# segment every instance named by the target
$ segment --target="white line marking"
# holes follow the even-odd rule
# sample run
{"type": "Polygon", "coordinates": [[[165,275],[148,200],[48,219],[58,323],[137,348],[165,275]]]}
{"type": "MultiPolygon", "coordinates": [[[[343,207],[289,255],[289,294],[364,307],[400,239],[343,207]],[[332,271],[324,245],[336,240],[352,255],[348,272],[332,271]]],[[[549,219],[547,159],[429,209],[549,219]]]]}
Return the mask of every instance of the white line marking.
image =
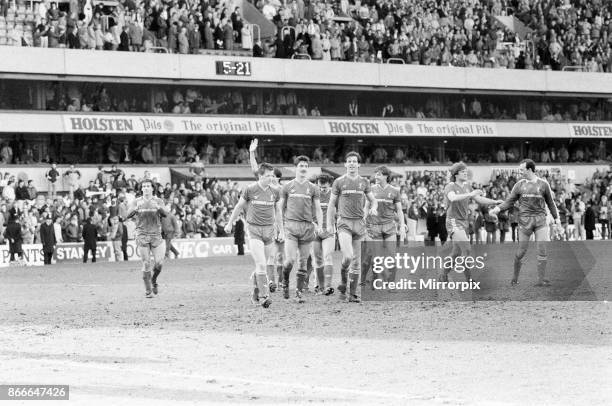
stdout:
{"type": "Polygon", "coordinates": [[[306,391],[313,391],[339,393],[377,398],[385,398],[403,400],[417,400],[443,402],[451,402],[451,404],[457,404],[463,401],[457,398],[445,398],[436,396],[418,395],[408,395],[393,393],[361,390],[349,388],[334,387],[318,385],[307,385],[300,383],[293,383],[277,381],[268,381],[253,379],[240,378],[225,376],[209,376],[197,374],[187,374],[159,371],[153,371],[149,369],[137,368],[124,368],[107,365],[89,363],[85,364],[77,362],[64,360],[44,360],[38,359],[29,361],[36,361],[39,369],[42,362],[50,364],[56,364],[87,369],[94,369],[107,371],[144,374],[189,379],[196,379],[206,381],[213,381],[217,384],[222,384],[222,381],[251,385],[263,385],[275,387],[281,386],[293,389],[300,389],[306,391]]]}

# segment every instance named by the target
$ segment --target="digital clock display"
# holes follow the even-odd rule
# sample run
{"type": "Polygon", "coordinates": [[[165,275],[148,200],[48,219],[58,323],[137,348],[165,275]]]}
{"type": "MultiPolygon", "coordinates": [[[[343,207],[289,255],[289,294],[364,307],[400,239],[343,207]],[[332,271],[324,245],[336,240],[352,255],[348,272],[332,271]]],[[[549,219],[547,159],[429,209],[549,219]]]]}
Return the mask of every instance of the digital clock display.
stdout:
{"type": "Polygon", "coordinates": [[[216,61],[216,73],[219,75],[245,76],[251,76],[251,62],[221,61],[216,61]]]}

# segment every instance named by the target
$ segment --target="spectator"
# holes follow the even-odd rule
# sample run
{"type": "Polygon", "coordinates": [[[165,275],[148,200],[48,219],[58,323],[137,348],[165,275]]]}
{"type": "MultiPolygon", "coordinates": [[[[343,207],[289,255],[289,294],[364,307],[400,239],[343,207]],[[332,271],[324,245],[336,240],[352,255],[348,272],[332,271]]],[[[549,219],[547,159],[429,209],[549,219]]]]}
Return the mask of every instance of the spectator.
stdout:
{"type": "Polygon", "coordinates": [[[55,233],[54,226],[52,223],[52,219],[50,215],[46,215],[44,222],[40,227],[40,233],[41,243],[43,247],[44,261],[44,265],[50,265],[57,241],[55,237],[55,233]]]}
{"type": "Polygon", "coordinates": [[[4,237],[9,243],[10,262],[14,263],[16,254],[19,258],[18,263],[22,265],[24,264],[23,260],[24,256],[23,257],[22,241],[21,226],[15,212],[9,214],[9,222],[4,232],[4,237]]]}
{"type": "Polygon", "coordinates": [[[245,240],[244,225],[243,216],[241,213],[234,226],[234,243],[237,247],[237,251],[238,251],[237,255],[240,256],[244,255],[244,248],[245,240]]]}
{"type": "Polygon", "coordinates": [[[141,154],[142,156],[142,161],[145,163],[154,163],[154,160],[152,152],[151,144],[149,143],[144,146],[143,146],[141,154]]]}
{"type": "Polygon", "coordinates": [[[83,263],[86,263],[88,258],[88,254],[91,250],[92,259],[92,263],[96,263],[96,254],[98,235],[98,231],[96,226],[93,222],[92,217],[88,217],[83,228],[82,232],[82,236],[84,243],[84,250],[83,263]]]}
{"type": "Polygon", "coordinates": [[[111,224],[108,235],[108,240],[112,242],[113,248],[115,255],[115,259],[117,262],[121,261],[122,255],[123,226],[123,224],[119,222],[119,217],[116,215],[111,215],[110,218],[110,222],[111,224]]]}
{"type": "Polygon", "coordinates": [[[53,226],[54,234],[56,243],[61,243],[65,240],[63,238],[62,221],[62,217],[58,216],[57,216],[54,221],[53,226]]]}
{"type": "Polygon", "coordinates": [[[51,168],[47,171],[45,176],[48,182],[48,194],[51,199],[54,199],[56,196],[56,187],[57,179],[58,179],[60,175],[58,171],[57,170],[57,166],[54,162],[51,166],[51,168]]]}
{"type": "Polygon", "coordinates": [[[176,238],[181,231],[177,219],[173,211],[175,211],[168,206],[167,209],[168,214],[162,219],[162,237],[164,238],[166,245],[166,249],[165,258],[169,258],[169,254],[171,251],[174,255],[174,259],[179,257],[179,252],[172,244],[172,239],[176,238]]]}
{"type": "Polygon", "coordinates": [[[594,231],[596,228],[596,214],[593,205],[591,201],[589,201],[586,206],[584,216],[584,226],[586,234],[586,240],[594,240],[594,231]]]}
{"type": "Polygon", "coordinates": [[[29,193],[24,181],[20,179],[18,182],[18,186],[15,190],[15,199],[18,200],[29,200],[29,193]]]}

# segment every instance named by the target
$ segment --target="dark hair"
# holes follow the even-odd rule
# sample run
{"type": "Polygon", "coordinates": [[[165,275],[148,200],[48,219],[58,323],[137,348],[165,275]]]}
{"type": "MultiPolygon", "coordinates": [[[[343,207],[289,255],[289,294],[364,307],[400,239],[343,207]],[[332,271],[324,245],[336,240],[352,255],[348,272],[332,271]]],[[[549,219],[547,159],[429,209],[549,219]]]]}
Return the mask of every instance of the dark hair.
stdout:
{"type": "Polygon", "coordinates": [[[274,171],[274,167],[271,165],[267,163],[261,163],[258,169],[258,174],[261,175],[268,171],[274,171]]]}
{"type": "Polygon", "coordinates": [[[450,169],[451,180],[454,182],[456,179],[456,175],[461,171],[467,169],[467,165],[461,161],[452,165],[450,169]]]}
{"type": "Polygon", "coordinates": [[[274,174],[276,178],[280,180],[282,177],[282,171],[280,169],[276,168],[274,168],[274,174]]]}
{"type": "Polygon", "coordinates": [[[320,174],[317,178],[317,182],[322,184],[326,184],[327,183],[332,184],[334,180],[334,178],[328,174],[322,173],[324,174],[320,174]]]}
{"type": "Polygon", "coordinates": [[[142,186],[146,183],[148,183],[152,186],[150,187],[154,187],[153,181],[150,179],[146,178],[142,180],[140,185],[141,187],[142,189],[142,186]]]}
{"type": "Polygon", "coordinates": [[[304,155],[300,155],[296,157],[294,161],[294,165],[296,166],[301,162],[305,162],[308,164],[310,163],[310,159],[306,156],[304,155]]]}
{"type": "Polygon", "coordinates": [[[379,166],[374,169],[374,173],[380,172],[380,173],[386,177],[388,183],[390,181],[392,172],[389,170],[387,166],[381,165],[383,166],[379,166]]]}
{"type": "Polygon", "coordinates": [[[531,170],[535,173],[536,166],[534,161],[530,159],[525,159],[521,161],[520,164],[525,164],[525,168],[531,170]]]}
{"type": "Polygon", "coordinates": [[[352,157],[356,157],[358,162],[361,162],[361,158],[359,154],[360,153],[358,153],[354,151],[349,151],[345,156],[345,162],[349,160],[348,159],[352,157]]]}

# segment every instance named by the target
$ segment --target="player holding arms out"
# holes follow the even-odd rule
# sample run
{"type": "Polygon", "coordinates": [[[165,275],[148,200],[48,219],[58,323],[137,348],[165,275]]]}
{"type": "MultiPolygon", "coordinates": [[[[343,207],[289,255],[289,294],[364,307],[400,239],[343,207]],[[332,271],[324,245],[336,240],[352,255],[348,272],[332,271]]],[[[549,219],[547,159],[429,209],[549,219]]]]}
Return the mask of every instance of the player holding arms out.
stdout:
{"type": "Polygon", "coordinates": [[[359,283],[361,264],[361,242],[366,233],[364,217],[364,198],[368,199],[370,206],[369,215],[377,215],[377,202],[372,193],[370,183],[367,179],[359,176],[360,156],[355,152],[348,152],[345,157],[345,166],[347,173],[334,181],[327,213],[327,231],[333,234],[337,210],[338,214],[337,225],[338,236],[342,253],[341,274],[341,283],[338,287],[340,294],[340,299],[346,299],[347,282],[349,282],[349,302],[360,302],[360,298],[356,295],[356,290],[359,283]]]}
{"type": "MultiPolygon", "coordinates": [[[[444,190],[444,194],[445,204],[447,208],[446,215],[446,227],[448,231],[451,250],[450,256],[454,259],[459,256],[471,256],[471,248],[468,234],[469,226],[469,202],[472,200],[481,205],[494,205],[502,202],[483,197],[483,191],[479,189],[472,190],[471,186],[468,182],[468,168],[463,162],[459,162],[452,165],[450,170],[451,182],[447,184],[444,190]]],[[[450,267],[445,267],[440,278],[443,281],[448,281],[448,275],[451,269],[450,267]]],[[[463,274],[468,282],[471,278],[471,270],[466,269],[463,274]]]]}
{"type": "Polygon", "coordinates": [[[311,244],[315,237],[315,231],[321,234],[321,227],[323,223],[320,202],[320,193],[318,187],[307,179],[307,174],[309,166],[309,158],[305,156],[299,156],[295,159],[296,171],[296,178],[282,186],[281,193],[280,206],[284,214],[285,240],[285,262],[283,272],[283,292],[285,300],[289,298],[289,275],[299,255],[299,261],[297,275],[296,297],[299,303],[304,301],[302,293],[306,286],[307,268],[307,263],[311,248],[311,244]],[[316,217],[317,227],[312,221],[314,215],[316,217]]]}
{"type": "Polygon", "coordinates": [[[270,254],[271,246],[278,232],[282,237],[281,215],[279,203],[279,190],[271,185],[274,178],[274,169],[270,164],[262,163],[258,170],[259,180],[244,188],[239,201],[232,213],[225,228],[226,233],[231,233],[232,224],[241,212],[246,208],[247,213],[246,220],[251,254],[255,262],[254,285],[252,296],[253,302],[261,304],[263,308],[268,308],[271,304],[266,266],[267,259],[270,254]]]}
{"type": "Polygon", "coordinates": [[[328,207],[331,196],[331,186],[333,181],[332,177],[326,174],[322,174],[318,176],[317,181],[320,193],[320,204],[322,212],[323,223],[313,243],[313,254],[316,270],[318,286],[316,292],[321,292],[328,296],[335,292],[331,284],[333,272],[333,260],[332,255],[335,248],[335,235],[329,232],[327,226],[327,215],[328,207]]]}
{"type": "MultiPolygon", "coordinates": [[[[406,234],[405,218],[402,209],[400,190],[388,183],[392,172],[385,166],[380,166],[375,168],[375,185],[372,186],[372,192],[377,202],[377,215],[367,215],[366,219],[367,233],[367,239],[373,241],[383,241],[385,249],[389,248],[397,243],[396,218],[399,223],[400,238],[401,242],[405,242],[406,234]]],[[[368,260],[368,265],[362,269],[361,284],[364,285],[370,266],[368,260]]],[[[366,201],[365,213],[369,212],[369,202],[366,201]]]]}
{"type": "Polygon", "coordinates": [[[157,279],[162,270],[163,260],[165,256],[165,243],[162,237],[161,230],[161,218],[167,215],[163,199],[153,196],[153,184],[151,179],[144,179],[141,184],[142,196],[134,200],[128,208],[127,219],[135,217],[136,224],[135,233],[135,240],[139,255],[143,263],[143,277],[145,288],[146,298],[152,298],[154,294],[158,294],[158,288],[157,279]]]}
{"type": "Polygon", "coordinates": [[[517,200],[519,204],[518,220],[519,224],[519,247],[514,260],[514,273],[511,285],[517,285],[523,259],[527,251],[530,238],[533,233],[534,235],[538,252],[537,258],[538,262],[537,266],[538,280],[536,286],[550,286],[550,281],[545,278],[547,259],[546,242],[550,241],[547,223],[547,214],[546,207],[548,207],[557,227],[562,227],[555,203],[553,193],[547,181],[535,175],[535,162],[529,159],[525,159],[520,163],[519,168],[522,179],[516,183],[506,201],[489,211],[495,216],[499,211],[510,209],[517,200]]]}

